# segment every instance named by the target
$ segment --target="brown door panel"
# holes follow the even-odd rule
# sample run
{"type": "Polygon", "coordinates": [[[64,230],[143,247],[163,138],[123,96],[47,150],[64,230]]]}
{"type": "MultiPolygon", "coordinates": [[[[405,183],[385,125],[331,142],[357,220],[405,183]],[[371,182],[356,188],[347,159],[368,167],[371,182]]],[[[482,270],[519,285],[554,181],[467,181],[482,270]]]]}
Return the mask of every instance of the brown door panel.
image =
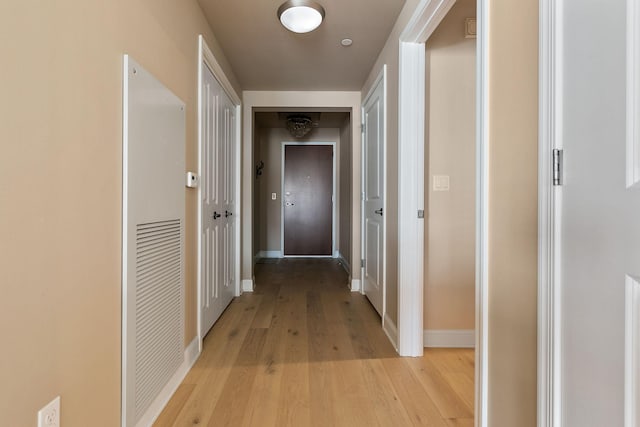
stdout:
{"type": "Polygon", "coordinates": [[[332,222],[333,204],[332,200],[333,186],[333,147],[328,145],[285,145],[285,168],[283,201],[284,217],[284,255],[318,255],[331,256],[332,246],[332,222]]]}

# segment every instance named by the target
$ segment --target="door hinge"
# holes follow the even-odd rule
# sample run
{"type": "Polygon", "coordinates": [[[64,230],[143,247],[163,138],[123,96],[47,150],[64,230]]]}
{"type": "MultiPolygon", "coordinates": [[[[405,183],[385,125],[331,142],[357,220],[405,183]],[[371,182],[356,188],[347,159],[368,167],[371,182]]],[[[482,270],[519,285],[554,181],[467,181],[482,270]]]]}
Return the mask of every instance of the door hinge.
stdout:
{"type": "Polygon", "coordinates": [[[553,186],[563,186],[563,149],[553,149],[553,186]]]}
{"type": "Polygon", "coordinates": [[[365,260],[363,259],[361,259],[361,268],[364,268],[365,266],[365,260]]]}

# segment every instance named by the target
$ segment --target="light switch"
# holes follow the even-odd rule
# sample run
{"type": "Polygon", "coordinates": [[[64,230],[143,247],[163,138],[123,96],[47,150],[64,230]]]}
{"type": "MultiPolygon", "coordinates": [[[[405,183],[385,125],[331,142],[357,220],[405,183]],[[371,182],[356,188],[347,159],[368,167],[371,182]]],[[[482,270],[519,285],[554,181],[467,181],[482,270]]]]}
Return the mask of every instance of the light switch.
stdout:
{"type": "Polygon", "coordinates": [[[277,200],[277,193],[273,192],[275,193],[271,193],[271,200],[277,200]]]}
{"type": "Polygon", "coordinates": [[[450,177],[447,175],[434,175],[433,178],[433,191],[449,191],[450,187],[450,177]]]}

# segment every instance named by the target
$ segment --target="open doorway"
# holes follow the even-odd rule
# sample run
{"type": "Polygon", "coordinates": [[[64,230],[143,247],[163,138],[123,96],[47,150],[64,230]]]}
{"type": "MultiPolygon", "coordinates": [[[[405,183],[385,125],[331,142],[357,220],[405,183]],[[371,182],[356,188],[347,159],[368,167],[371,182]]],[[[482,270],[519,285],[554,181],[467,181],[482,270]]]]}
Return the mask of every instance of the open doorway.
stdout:
{"type": "Polygon", "coordinates": [[[253,153],[255,168],[253,199],[253,253],[254,263],[261,259],[294,256],[321,256],[338,258],[349,274],[351,267],[351,221],[352,209],[351,202],[351,114],[347,111],[332,111],[278,110],[278,111],[254,111],[254,130],[253,153]],[[309,121],[309,127],[304,135],[295,130],[291,118],[298,118],[300,122],[309,121]]]}
{"type": "Polygon", "coordinates": [[[475,141],[476,119],[476,45],[475,30],[476,8],[475,0],[458,0],[445,17],[426,43],[425,116],[425,189],[424,314],[424,347],[475,347],[475,276],[476,272],[475,235],[476,146],[475,141]]]}

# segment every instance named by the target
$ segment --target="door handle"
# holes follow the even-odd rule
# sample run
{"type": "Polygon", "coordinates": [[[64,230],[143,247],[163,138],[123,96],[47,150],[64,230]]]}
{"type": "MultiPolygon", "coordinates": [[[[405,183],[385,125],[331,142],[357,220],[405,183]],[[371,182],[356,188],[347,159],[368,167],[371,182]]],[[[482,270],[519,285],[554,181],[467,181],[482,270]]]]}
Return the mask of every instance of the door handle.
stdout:
{"type": "Polygon", "coordinates": [[[228,217],[233,215],[233,213],[226,210],[225,211],[225,218],[229,218],[228,217]]]}
{"type": "Polygon", "coordinates": [[[380,214],[378,215],[383,216],[383,208],[381,208],[379,209],[374,211],[375,214],[380,214]]]}
{"type": "Polygon", "coordinates": [[[221,214],[220,214],[215,211],[214,211],[213,215],[213,219],[215,220],[220,217],[221,217],[221,214]]]}
{"type": "Polygon", "coordinates": [[[294,203],[290,202],[286,202],[285,205],[286,206],[294,206],[294,203]]]}

